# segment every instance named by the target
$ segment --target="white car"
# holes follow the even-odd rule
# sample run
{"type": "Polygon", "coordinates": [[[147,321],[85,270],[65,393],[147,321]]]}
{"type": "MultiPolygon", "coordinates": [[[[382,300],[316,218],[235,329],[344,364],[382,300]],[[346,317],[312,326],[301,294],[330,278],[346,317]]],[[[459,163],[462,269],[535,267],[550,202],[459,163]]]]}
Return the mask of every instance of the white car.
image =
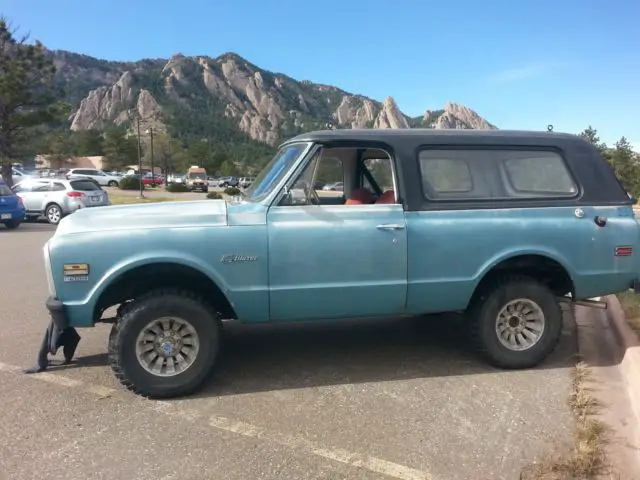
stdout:
{"type": "Polygon", "coordinates": [[[37,174],[28,173],[15,167],[12,167],[12,171],[13,183],[16,184],[24,180],[31,179],[39,178],[37,174]]]}
{"type": "Polygon", "coordinates": [[[75,168],[69,170],[65,175],[65,179],[69,180],[81,178],[90,178],[96,181],[101,186],[117,187],[121,178],[117,176],[108,174],[101,170],[80,168],[75,168]]]}

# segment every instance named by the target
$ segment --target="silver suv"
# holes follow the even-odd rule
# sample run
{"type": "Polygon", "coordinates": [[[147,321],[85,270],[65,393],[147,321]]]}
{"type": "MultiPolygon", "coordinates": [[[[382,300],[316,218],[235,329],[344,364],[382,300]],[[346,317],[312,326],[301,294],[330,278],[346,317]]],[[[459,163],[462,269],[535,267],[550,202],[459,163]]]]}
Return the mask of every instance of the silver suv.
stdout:
{"type": "Polygon", "coordinates": [[[73,180],[53,179],[30,179],[17,183],[13,188],[14,192],[22,198],[26,211],[26,220],[35,220],[43,214],[50,224],[58,224],[63,216],[70,214],[81,208],[111,205],[107,193],[91,179],[83,178],[73,180]]]}
{"type": "Polygon", "coordinates": [[[65,176],[67,180],[71,180],[79,178],[90,178],[96,181],[101,186],[117,187],[121,178],[117,176],[108,174],[100,170],[95,169],[75,168],[66,172],[65,176]]]}

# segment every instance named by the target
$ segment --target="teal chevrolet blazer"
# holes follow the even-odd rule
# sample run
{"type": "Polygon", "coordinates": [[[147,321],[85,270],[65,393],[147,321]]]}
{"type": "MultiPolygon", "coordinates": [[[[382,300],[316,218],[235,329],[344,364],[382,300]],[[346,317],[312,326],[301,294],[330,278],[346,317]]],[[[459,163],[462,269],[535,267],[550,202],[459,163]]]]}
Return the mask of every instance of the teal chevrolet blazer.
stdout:
{"type": "Polygon", "coordinates": [[[562,330],[561,302],[601,305],[591,298],[635,288],[640,268],[635,251],[640,234],[630,199],[608,164],[591,144],[575,135],[550,132],[406,129],[398,130],[331,130],[306,133],[286,141],[248,189],[232,199],[101,207],[83,210],[63,219],[43,250],[49,290],[46,306],[58,327],[91,327],[100,321],[113,323],[108,345],[109,362],[121,384],[138,394],[155,398],[182,396],[198,390],[214,368],[220,347],[222,320],[234,319],[244,323],[289,322],[328,319],[409,316],[446,312],[465,312],[472,341],[487,361],[500,368],[531,368],[554,351],[562,330]],[[328,173],[344,185],[343,191],[316,190],[328,173]],[[105,310],[117,307],[116,317],[106,318],[105,310]]]}

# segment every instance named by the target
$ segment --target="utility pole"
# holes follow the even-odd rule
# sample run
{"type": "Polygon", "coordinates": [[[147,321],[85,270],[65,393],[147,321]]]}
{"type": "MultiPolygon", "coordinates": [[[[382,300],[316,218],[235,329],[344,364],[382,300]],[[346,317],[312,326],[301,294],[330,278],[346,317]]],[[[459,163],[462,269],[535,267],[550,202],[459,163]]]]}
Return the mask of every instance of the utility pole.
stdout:
{"type": "Polygon", "coordinates": [[[138,164],[139,189],[139,198],[144,198],[143,188],[142,163],[141,145],[140,136],[140,120],[139,115],[136,115],[137,135],[137,142],[138,164]]]}
{"type": "Polygon", "coordinates": [[[149,127],[150,141],[150,154],[151,156],[150,163],[152,179],[152,186],[155,186],[155,180],[154,159],[154,154],[153,133],[153,127],[149,127]]]}

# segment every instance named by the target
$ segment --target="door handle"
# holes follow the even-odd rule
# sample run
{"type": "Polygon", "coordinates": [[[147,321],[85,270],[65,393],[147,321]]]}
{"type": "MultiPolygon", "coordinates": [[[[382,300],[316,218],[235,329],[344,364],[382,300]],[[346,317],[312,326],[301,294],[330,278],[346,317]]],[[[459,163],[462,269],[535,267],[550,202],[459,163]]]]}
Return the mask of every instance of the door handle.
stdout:
{"type": "Polygon", "coordinates": [[[405,226],[400,224],[382,224],[377,226],[378,229],[383,230],[401,230],[405,228],[405,226]]]}

